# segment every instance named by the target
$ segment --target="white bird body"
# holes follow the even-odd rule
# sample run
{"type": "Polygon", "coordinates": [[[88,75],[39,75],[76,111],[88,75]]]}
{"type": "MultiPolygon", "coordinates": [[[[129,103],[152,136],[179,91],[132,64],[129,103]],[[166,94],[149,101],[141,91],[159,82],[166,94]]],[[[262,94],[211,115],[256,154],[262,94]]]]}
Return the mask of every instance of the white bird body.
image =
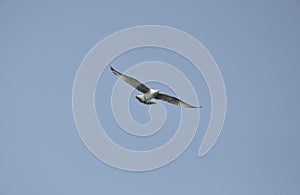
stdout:
{"type": "Polygon", "coordinates": [[[154,99],[158,93],[160,91],[156,89],[150,89],[149,92],[139,95],[136,96],[136,97],[141,103],[148,104],[156,104],[156,101],[155,103],[154,99]]]}
{"type": "Polygon", "coordinates": [[[146,100],[151,100],[152,99],[158,94],[159,90],[155,89],[149,89],[151,90],[147,93],[143,94],[146,100]]]}

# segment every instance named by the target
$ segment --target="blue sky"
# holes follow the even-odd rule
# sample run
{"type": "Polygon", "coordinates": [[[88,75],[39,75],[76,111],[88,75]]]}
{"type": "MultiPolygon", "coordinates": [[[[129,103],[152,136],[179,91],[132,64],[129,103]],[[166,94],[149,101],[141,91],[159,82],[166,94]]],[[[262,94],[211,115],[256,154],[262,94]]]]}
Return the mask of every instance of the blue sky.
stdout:
{"type": "MultiPolygon", "coordinates": [[[[6,195],[21,194],[93,194],[100,193],[121,194],[279,194],[299,194],[300,169],[299,142],[299,96],[300,6],[299,1],[287,1],[192,1],[188,2],[158,1],[88,1],[0,1],[0,86],[1,90],[0,105],[0,194],[6,195]],[[124,54],[114,62],[117,69],[123,72],[133,64],[146,60],[161,60],[172,64],[191,78],[191,83],[200,83],[196,88],[200,103],[207,106],[201,112],[201,122],[196,137],[190,146],[180,157],[170,164],[154,171],[135,173],[119,170],[106,165],[93,156],[82,142],[77,132],[72,113],[72,88],[76,72],[83,58],[92,47],[106,36],[125,28],[146,24],[166,25],[185,31],[200,41],[210,52],[220,68],[227,89],[227,113],[224,128],[214,148],[203,159],[197,156],[199,146],[208,124],[210,113],[210,96],[202,77],[198,76],[185,60],[174,54],[166,51],[143,49],[124,54]]],[[[142,148],[154,147],[165,142],[174,133],[166,130],[149,139],[132,138],[117,131],[107,133],[114,139],[127,147],[142,148]]],[[[107,95],[102,97],[99,91],[103,86],[99,85],[96,92],[97,115],[108,126],[116,126],[111,118],[108,108],[101,110],[101,102],[110,99],[107,95]]],[[[116,78],[107,69],[102,79],[111,87],[116,78]]],[[[178,117],[173,106],[165,105],[170,114],[167,126],[172,126],[172,120],[178,117]]],[[[147,111],[132,98],[130,105],[136,111],[143,113],[147,111]]],[[[144,122],[148,120],[144,115],[136,115],[137,120],[144,122]]],[[[171,93],[170,88],[162,88],[171,93]]]]}

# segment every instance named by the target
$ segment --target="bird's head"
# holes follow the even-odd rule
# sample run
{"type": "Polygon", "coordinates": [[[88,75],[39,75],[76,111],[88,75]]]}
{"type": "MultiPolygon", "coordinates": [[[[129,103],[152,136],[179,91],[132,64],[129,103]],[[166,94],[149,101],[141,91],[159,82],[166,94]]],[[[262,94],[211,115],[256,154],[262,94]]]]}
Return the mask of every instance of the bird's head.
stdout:
{"type": "Polygon", "coordinates": [[[152,94],[156,94],[160,91],[157,89],[152,89],[150,90],[152,94]]]}
{"type": "Polygon", "coordinates": [[[157,93],[160,91],[158,89],[154,89],[154,92],[157,93]]]}

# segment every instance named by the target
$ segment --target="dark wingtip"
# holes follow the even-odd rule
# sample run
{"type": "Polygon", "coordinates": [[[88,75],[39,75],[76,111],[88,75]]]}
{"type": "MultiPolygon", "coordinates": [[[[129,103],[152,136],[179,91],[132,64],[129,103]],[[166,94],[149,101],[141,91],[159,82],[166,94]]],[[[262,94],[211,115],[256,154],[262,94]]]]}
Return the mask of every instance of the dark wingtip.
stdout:
{"type": "Polygon", "coordinates": [[[113,74],[116,74],[114,75],[118,76],[122,74],[120,73],[111,66],[110,67],[110,68],[113,74]]]}
{"type": "Polygon", "coordinates": [[[193,106],[190,108],[202,108],[202,106],[193,106]]]}

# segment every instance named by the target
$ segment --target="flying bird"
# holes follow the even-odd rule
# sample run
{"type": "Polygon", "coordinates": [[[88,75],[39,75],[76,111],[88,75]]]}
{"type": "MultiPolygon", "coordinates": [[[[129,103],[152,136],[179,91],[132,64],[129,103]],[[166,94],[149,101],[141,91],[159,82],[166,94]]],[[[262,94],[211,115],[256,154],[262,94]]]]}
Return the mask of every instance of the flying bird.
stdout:
{"type": "Polygon", "coordinates": [[[153,100],[155,99],[165,101],[172,104],[183,107],[188,108],[201,108],[201,106],[194,106],[187,103],[175,97],[165,94],[161,93],[156,89],[152,89],[148,87],[144,84],[137,80],[133,78],[123,74],[119,72],[112,67],[110,67],[113,74],[117,75],[116,76],[142,93],[143,94],[135,96],[138,101],[148,105],[155,104],[157,103],[153,100]]]}

